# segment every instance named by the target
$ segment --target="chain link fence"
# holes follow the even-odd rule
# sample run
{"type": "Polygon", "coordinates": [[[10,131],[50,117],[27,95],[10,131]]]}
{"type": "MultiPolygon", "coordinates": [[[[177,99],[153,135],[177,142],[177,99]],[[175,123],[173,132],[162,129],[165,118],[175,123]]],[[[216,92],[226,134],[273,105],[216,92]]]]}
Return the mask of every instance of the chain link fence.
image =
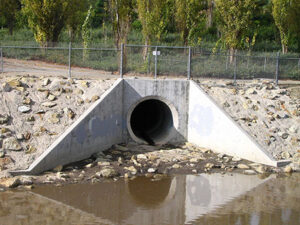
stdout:
{"type": "Polygon", "coordinates": [[[46,47],[42,47],[35,43],[15,43],[0,43],[0,53],[1,73],[6,71],[4,61],[8,59],[17,59],[29,61],[38,61],[54,63],[64,68],[70,77],[72,73],[71,67],[88,68],[101,71],[108,71],[114,73],[120,73],[120,76],[127,75],[146,75],[156,77],[160,76],[169,77],[204,78],[220,78],[237,80],[244,79],[255,79],[259,78],[274,79],[277,83],[279,79],[291,79],[300,80],[300,57],[296,54],[281,55],[276,53],[236,51],[232,54],[227,51],[220,51],[214,52],[210,50],[199,48],[183,47],[161,46],[131,45],[122,45],[118,48],[93,43],[86,47],[78,43],[51,43],[46,47]]]}

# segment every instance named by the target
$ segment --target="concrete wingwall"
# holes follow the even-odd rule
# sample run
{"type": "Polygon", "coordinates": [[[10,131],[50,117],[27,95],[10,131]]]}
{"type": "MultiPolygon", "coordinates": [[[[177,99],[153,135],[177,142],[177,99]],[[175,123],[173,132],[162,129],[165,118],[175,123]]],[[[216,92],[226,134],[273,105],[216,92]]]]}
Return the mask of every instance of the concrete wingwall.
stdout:
{"type": "Polygon", "coordinates": [[[273,159],[271,155],[267,152],[247,133],[222,109],[215,103],[213,99],[206,94],[193,80],[190,84],[189,105],[188,138],[188,141],[202,147],[209,148],[216,152],[238,157],[255,162],[273,166],[277,166],[278,162],[273,159]]]}
{"type": "Polygon", "coordinates": [[[92,106],[53,143],[42,155],[33,162],[27,170],[17,171],[12,171],[11,174],[37,174],[54,168],[59,165],[65,165],[69,163],[85,159],[89,157],[94,153],[105,150],[112,146],[114,144],[122,142],[122,107],[123,85],[123,79],[118,79],[111,88],[106,91],[92,106]]]}

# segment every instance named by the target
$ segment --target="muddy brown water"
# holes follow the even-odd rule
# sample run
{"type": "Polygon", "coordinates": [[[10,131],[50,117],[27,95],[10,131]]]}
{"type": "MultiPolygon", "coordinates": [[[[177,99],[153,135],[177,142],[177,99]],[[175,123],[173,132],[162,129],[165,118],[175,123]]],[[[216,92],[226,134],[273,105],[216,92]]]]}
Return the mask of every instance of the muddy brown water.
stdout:
{"type": "Polygon", "coordinates": [[[207,224],[218,225],[222,224],[255,225],[300,224],[300,174],[294,174],[288,177],[276,178],[275,174],[265,178],[240,174],[202,174],[198,175],[181,175],[168,177],[158,180],[142,177],[127,181],[123,179],[94,184],[75,184],[58,187],[50,185],[38,186],[31,191],[10,191],[0,193],[0,225],[13,224],[53,224],[57,225],[64,224],[162,224],[207,224]]]}

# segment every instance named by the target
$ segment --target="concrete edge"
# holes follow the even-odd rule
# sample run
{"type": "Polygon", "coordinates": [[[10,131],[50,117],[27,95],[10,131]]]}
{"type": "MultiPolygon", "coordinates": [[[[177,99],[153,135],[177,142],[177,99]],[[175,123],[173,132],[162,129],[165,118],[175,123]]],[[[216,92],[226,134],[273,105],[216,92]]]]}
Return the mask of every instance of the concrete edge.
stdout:
{"type": "Polygon", "coordinates": [[[215,100],[202,89],[200,85],[198,85],[195,81],[191,80],[190,79],[191,84],[195,85],[201,92],[207,96],[212,103],[213,104],[230,120],[231,120],[236,127],[252,141],[254,145],[255,145],[270,159],[270,163],[266,164],[267,165],[273,166],[276,167],[280,167],[288,164],[291,162],[288,160],[276,161],[271,155],[268,151],[267,151],[259,144],[257,142],[253,137],[236,122],[224,109],[217,104],[215,100]]]}
{"type": "Polygon", "coordinates": [[[97,101],[90,106],[71,126],[67,128],[67,130],[62,133],[43,153],[36,159],[32,162],[28,169],[23,170],[9,171],[9,173],[13,175],[30,174],[34,171],[34,169],[51,151],[69,134],[74,128],[80,124],[80,122],[91,113],[113,89],[121,83],[122,83],[124,79],[118,78],[109,89],[104,92],[97,101]]]}

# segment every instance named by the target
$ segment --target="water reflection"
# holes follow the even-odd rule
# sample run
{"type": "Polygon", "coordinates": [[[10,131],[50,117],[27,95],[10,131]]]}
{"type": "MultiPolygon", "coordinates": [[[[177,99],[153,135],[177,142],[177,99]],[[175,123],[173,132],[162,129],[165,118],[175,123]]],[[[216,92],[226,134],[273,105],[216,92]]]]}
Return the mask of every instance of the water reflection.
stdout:
{"type": "Polygon", "coordinates": [[[256,176],[248,176],[240,174],[230,175],[213,174],[209,175],[195,175],[168,177],[156,182],[143,176],[128,182],[123,180],[97,184],[68,185],[63,187],[43,186],[36,188],[33,193],[19,192],[12,192],[0,193],[0,224],[135,224],[230,224],[245,225],[272,224],[300,224],[300,190],[299,186],[300,174],[295,174],[288,178],[277,178],[273,176],[263,179],[256,176]]]}

